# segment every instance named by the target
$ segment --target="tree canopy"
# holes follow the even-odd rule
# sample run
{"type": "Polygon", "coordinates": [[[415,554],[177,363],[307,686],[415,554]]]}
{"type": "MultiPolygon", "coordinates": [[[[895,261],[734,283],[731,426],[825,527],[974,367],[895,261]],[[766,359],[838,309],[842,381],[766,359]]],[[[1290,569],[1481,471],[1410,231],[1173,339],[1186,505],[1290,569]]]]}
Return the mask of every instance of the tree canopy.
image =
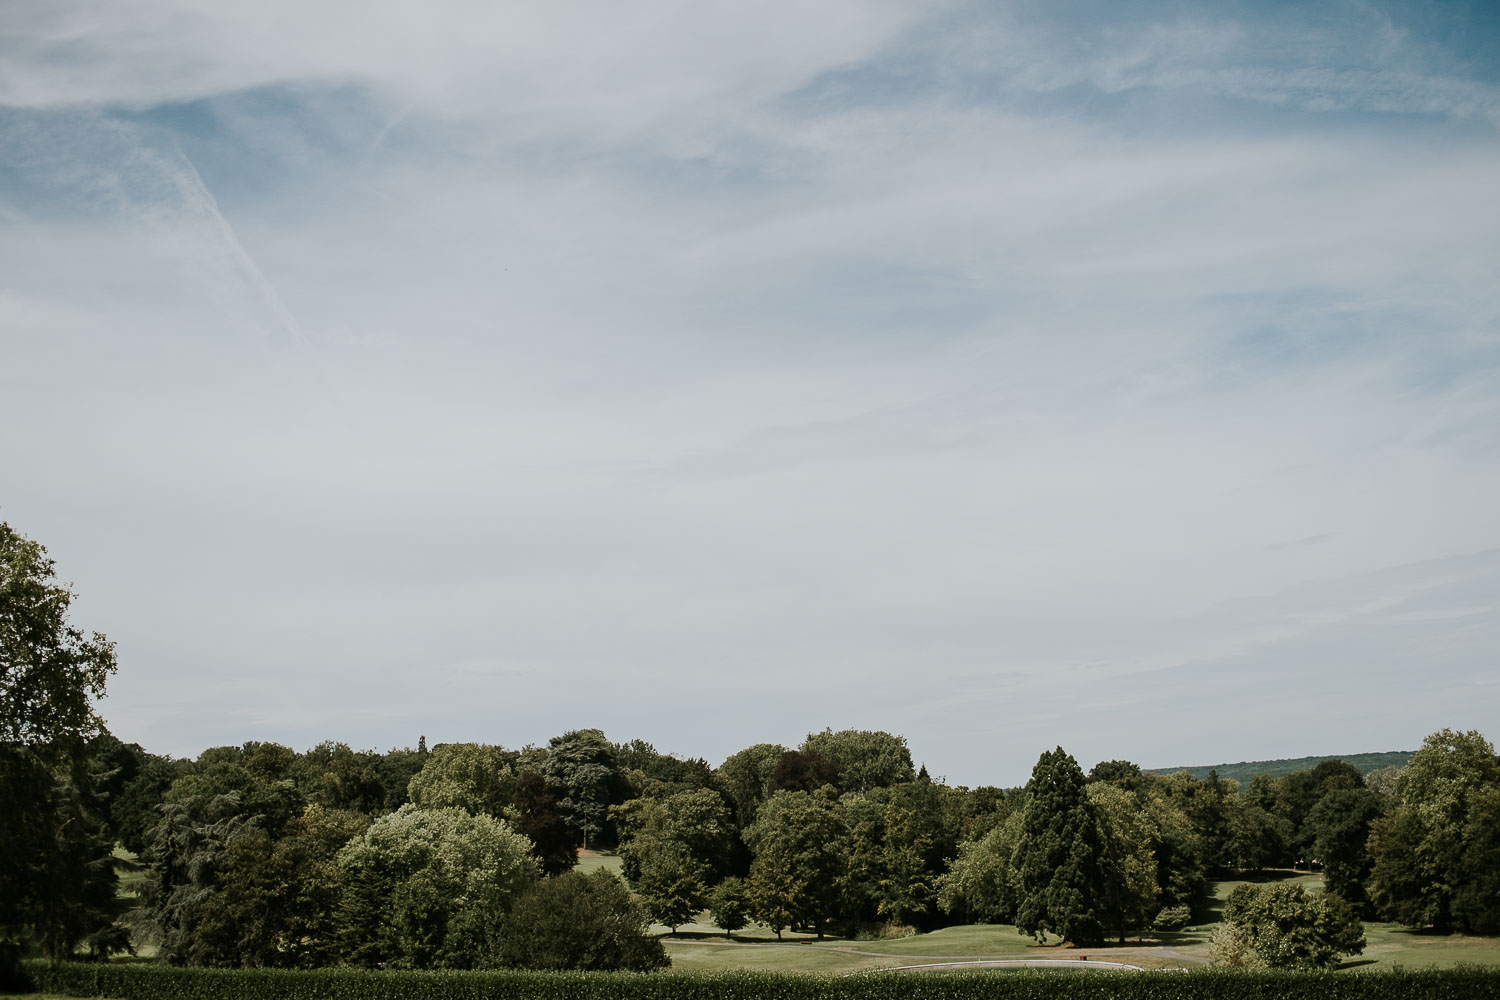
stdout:
{"type": "Polygon", "coordinates": [[[26,940],[37,940],[51,955],[69,955],[78,943],[106,932],[112,923],[115,875],[107,832],[108,805],[95,793],[102,776],[91,768],[86,741],[103,730],[92,701],[103,696],[107,677],[116,669],[114,646],[101,633],[86,634],[68,621],[73,592],[56,580],[55,566],[43,547],[0,522],[0,797],[0,978],[9,978],[26,940]]]}

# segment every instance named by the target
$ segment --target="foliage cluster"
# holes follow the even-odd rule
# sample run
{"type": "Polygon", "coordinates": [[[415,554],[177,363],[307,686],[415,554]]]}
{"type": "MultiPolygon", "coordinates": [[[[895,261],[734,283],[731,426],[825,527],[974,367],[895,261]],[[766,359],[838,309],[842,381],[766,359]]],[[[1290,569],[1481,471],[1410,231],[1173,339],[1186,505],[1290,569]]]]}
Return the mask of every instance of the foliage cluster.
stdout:
{"type": "Polygon", "coordinates": [[[1359,954],[1365,947],[1362,925],[1347,901],[1332,893],[1308,894],[1300,884],[1284,883],[1259,887],[1247,883],[1236,887],[1225,904],[1224,921],[1215,932],[1213,947],[1214,964],[1232,967],[1261,968],[1336,968],[1341,956],[1359,954]]]}

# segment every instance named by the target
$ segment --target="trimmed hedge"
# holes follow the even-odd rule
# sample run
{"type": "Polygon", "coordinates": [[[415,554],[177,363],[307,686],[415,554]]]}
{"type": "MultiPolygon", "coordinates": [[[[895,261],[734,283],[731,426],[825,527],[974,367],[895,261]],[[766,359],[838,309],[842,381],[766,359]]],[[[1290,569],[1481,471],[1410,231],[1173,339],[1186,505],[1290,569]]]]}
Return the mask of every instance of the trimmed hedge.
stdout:
{"type": "Polygon", "coordinates": [[[1357,973],[1205,971],[1190,972],[1010,971],[927,973],[897,972],[829,976],[771,973],[682,974],[413,971],[222,969],[194,969],[145,964],[31,963],[25,968],[37,990],[77,997],[107,997],[119,1000],[706,1000],[1068,1000],[1418,1000],[1500,1000],[1500,969],[1482,968],[1357,973]]]}

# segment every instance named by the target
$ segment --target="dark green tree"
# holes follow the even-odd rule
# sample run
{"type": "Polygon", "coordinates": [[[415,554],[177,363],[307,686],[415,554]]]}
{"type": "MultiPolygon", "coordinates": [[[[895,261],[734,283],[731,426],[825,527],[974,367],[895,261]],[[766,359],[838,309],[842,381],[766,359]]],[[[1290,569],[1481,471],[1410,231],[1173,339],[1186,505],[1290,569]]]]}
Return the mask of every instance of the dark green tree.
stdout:
{"type": "Polygon", "coordinates": [[[201,792],[172,799],[162,805],[162,817],[153,832],[146,856],[149,866],[142,890],[142,903],[160,935],[159,958],[173,964],[215,964],[226,949],[223,941],[206,938],[200,932],[208,907],[218,889],[229,844],[257,817],[245,810],[238,790],[217,793],[201,792]]]}
{"type": "Polygon", "coordinates": [[[615,759],[613,747],[598,728],[571,731],[550,739],[542,773],[569,825],[580,834],[585,850],[591,840],[605,832],[609,806],[624,801],[624,784],[615,759]]]}
{"type": "Polygon", "coordinates": [[[628,743],[615,745],[615,758],[618,767],[635,777],[646,792],[665,795],[716,787],[720,784],[711,767],[702,758],[684,759],[660,752],[650,743],[636,738],[628,743]]]}
{"type": "Polygon", "coordinates": [[[1500,787],[1490,786],[1475,792],[1470,799],[1461,868],[1464,878],[1454,895],[1453,912],[1460,924],[1477,934],[1493,935],[1500,934],[1500,787]]]}
{"type": "Polygon", "coordinates": [[[840,773],[839,787],[843,790],[857,793],[913,781],[916,776],[911,755],[904,737],[880,731],[843,730],[836,732],[826,728],[822,733],[810,733],[800,748],[803,753],[812,753],[837,763],[840,773]]]}
{"type": "Polygon", "coordinates": [[[649,853],[639,865],[634,885],[650,915],[658,922],[667,925],[674,936],[678,927],[690,921],[704,907],[707,897],[708,868],[696,859],[680,844],[668,843],[649,853]]]}
{"type": "Polygon", "coordinates": [[[408,789],[411,778],[423,768],[428,755],[427,748],[423,744],[417,751],[410,748],[393,749],[378,757],[374,764],[385,795],[380,812],[392,812],[408,801],[408,789]]]}
{"type": "Polygon", "coordinates": [[[87,635],[69,623],[68,612],[74,593],[56,580],[55,567],[42,545],[25,538],[0,521],[0,846],[0,979],[13,978],[16,961],[29,941],[39,936],[51,952],[66,955],[74,942],[108,929],[111,917],[95,904],[100,893],[111,894],[115,876],[107,839],[101,833],[108,816],[91,807],[90,791],[99,776],[90,772],[86,742],[104,730],[91,701],[103,696],[107,677],[116,669],[113,645],[100,632],[87,635]]]}
{"type": "Polygon", "coordinates": [[[771,781],[767,787],[768,793],[773,794],[780,791],[795,791],[814,792],[825,786],[840,787],[841,769],[837,762],[814,751],[786,751],[778,760],[771,781]]]}
{"type": "Polygon", "coordinates": [[[624,884],[608,872],[597,870],[590,874],[573,871],[542,880],[519,898],[508,918],[499,925],[497,963],[507,967],[548,971],[564,970],[653,971],[671,964],[660,941],[647,934],[648,916],[633,902],[624,884]]]}
{"type": "Polygon", "coordinates": [[[944,789],[919,775],[918,780],[891,787],[884,810],[881,877],[877,884],[877,913],[897,923],[929,924],[936,917],[938,880],[957,849],[951,830],[944,822],[944,789]]]}
{"type": "Polygon", "coordinates": [[[512,805],[505,815],[516,830],[524,835],[533,843],[535,855],[545,875],[556,875],[572,869],[578,860],[578,851],[571,831],[559,811],[542,775],[535,770],[523,770],[517,775],[512,805]]]}
{"type": "MultiPolygon", "coordinates": [[[[287,769],[288,776],[294,776],[307,799],[333,810],[351,810],[373,815],[387,811],[387,802],[390,797],[385,781],[380,756],[369,751],[357,752],[342,742],[326,741],[301,754],[287,769]]],[[[393,809],[406,799],[403,785],[400,801],[389,807],[393,809]]]]}
{"type": "Polygon", "coordinates": [[[760,804],[769,796],[776,769],[786,748],[778,744],[757,744],[729,756],[717,770],[727,789],[735,807],[737,827],[743,829],[753,823],[760,804]]]}
{"type": "Polygon", "coordinates": [[[259,826],[245,826],[225,846],[216,889],[204,904],[197,927],[197,956],[204,965],[310,968],[330,964],[336,960],[336,912],[340,893],[336,858],[342,848],[369,825],[369,817],[356,811],[326,810],[315,803],[288,826],[284,836],[274,842],[259,826]]]}
{"type": "Polygon", "coordinates": [[[1366,905],[1365,885],[1373,867],[1368,842],[1372,823],[1382,815],[1384,804],[1378,795],[1363,787],[1334,789],[1322,797],[1309,813],[1304,823],[1313,840],[1312,855],[1322,863],[1325,888],[1347,900],[1358,909],[1366,905]]]}
{"type": "Polygon", "coordinates": [[[1090,771],[1088,775],[1089,782],[1108,782],[1117,785],[1126,791],[1132,791],[1140,784],[1143,775],[1140,767],[1131,761],[1117,759],[1099,762],[1090,771]]]}
{"type": "Polygon", "coordinates": [[[1102,845],[1098,819],[1085,793],[1085,778],[1075,759],[1060,748],[1042,754],[1027,785],[1028,799],[1016,858],[1021,890],[1016,919],[1018,929],[1043,941],[1047,932],[1080,945],[1096,946],[1104,942],[1104,929],[1098,907],[1106,892],[1102,845]]]}

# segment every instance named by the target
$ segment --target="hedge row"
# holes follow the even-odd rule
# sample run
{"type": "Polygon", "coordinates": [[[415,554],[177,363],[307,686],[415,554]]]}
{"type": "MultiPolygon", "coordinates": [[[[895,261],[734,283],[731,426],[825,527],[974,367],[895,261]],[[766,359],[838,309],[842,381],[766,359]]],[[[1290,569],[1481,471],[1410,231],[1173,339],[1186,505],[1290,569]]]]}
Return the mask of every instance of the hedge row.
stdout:
{"type": "Polygon", "coordinates": [[[119,1000],[706,1000],[1096,1000],[1462,1000],[1500,1000],[1500,969],[1394,971],[1357,974],[1239,972],[965,971],[940,974],[899,972],[831,976],[767,973],[676,974],[413,971],[222,969],[189,969],[155,965],[28,962],[26,970],[37,990],[77,997],[107,997],[119,1000]]]}

